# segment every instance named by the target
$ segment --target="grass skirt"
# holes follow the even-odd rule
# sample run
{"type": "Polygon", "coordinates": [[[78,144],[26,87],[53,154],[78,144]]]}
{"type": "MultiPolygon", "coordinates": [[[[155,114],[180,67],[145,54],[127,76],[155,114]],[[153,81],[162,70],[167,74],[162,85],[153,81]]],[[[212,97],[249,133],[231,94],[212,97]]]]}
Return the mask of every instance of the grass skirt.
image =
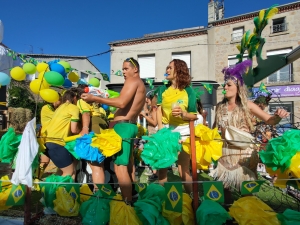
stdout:
{"type": "Polygon", "coordinates": [[[232,147],[225,146],[222,150],[223,152],[222,157],[218,160],[218,164],[216,168],[211,171],[210,175],[214,178],[219,181],[223,181],[224,188],[235,187],[239,192],[243,181],[257,180],[257,165],[259,161],[259,158],[256,150],[250,147],[244,149],[240,149],[232,147]]]}

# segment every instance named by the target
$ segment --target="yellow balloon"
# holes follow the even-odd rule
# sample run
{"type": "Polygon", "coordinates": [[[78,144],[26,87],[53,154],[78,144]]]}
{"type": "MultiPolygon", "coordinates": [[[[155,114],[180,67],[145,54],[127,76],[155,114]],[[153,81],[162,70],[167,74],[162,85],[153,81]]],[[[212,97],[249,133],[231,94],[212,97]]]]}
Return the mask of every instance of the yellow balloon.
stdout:
{"type": "Polygon", "coordinates": [[[49,84],[44,80],[44,81],[40,79],[36,79],[30,82],[30,88],[33,93],[38,94],[40,90],[46,89],[49,88],[49,84]]]}
{"type": "Polygon", "coordinates": [[[49,65],[47,63],[41,62],[42,63],[38,63],[36,67],[36,69],[38,72],[49,71],[49,65]]]}
{"type": "Polygon", "coordinates": [[[68,76],[68,79],[72,82],[77,82],[79,79],[79,75],[78,74],[74,72],[70,72],[68,76]]]}
{"type": "Polygon", "coordinates": [[[40,95],[44,101],[51,103],[53,103],[59,100],[59,96],[57,92],[55,90],[49,89],[44,89],[39,92],[40,94],[40,95]]]}
{"type": "Polygon", "coordinates": [[[11,77],[16,80],[18,81],[22,81],[23,80],[26,78],[26,74],[24,70],[20,67],[14,67],[10,72],[11,77]]]}
{"type": "Polygon", "coordinates": [[[44,77],[45,71],[43,71],[38,74],[38,79],[43,79],[44,77]]]}

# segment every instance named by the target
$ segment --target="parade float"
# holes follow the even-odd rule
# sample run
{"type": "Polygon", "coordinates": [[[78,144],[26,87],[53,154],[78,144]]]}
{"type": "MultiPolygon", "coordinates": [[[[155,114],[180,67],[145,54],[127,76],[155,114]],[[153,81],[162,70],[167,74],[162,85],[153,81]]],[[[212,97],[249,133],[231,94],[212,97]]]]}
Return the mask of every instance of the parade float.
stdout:
{"type": "MultiPolygon", "coordinates": [[[[190,196],[184,193],[181,181],[167,182],[162,186],[156,183],[138,182],[134,184],[139,196],[136,202],[132,206],[125,203],[120,194],[116,192],[113,184],[97,184],[99,190],[94,193],[88,187],[92,184],[77,183],[69,176],[64,177],[53,174],[41,180],[33,180],[35,171],[38,167],[38,153],[41,149],[40,136],[36,135],[37,105],[37,96],[49,103],[57,101],[59,97],[58,89],[68,89],[75,82],[80,83],[80,79],[68,62],[59,60],[48,62],[42,62],[16,54],[24,61],[22,67],[18,66],[12,68],[9,74],[0,74],[3,78],[1,85],[19,86],[14,82],[22,82],[28,74],[32,74],[38,71],[38,79],[31,81],[29,85],[30,95],[24,91],[17,97],[13,91],[9,92],[8,105],[13,104],[14,100],[24,97],[28,98],[35,103],[35,110],[26,110],[25,107],[14,105],[8,112],[12,114],[10,118],[10,127],[2,136],[0,143],[1,177],[0,184],[0,210],[4,211],[20,206],[24,206],[24,224],[47,224],[41,220],[44,214],[52,214],[57,217],[80,218],[76,223],[89,224],[169,224],[173,225],[190,224],[222,224],[233,220],[239,224],[298,224],[300,219],[299,206],[284,210],[278,212],[261,199],[258,193],[261,187],[276,194],[268,182],[262,178],[256,181],[244,181],[241,190],[232,205],[224,207],[224,192],[222,182],[214,181],[208,177],[199,181],[197,170],[207,170],[212,163],[216,163],[221,156],[223,142],[216,128],[210,129],[202,124],[194,128],[194,122],[190,122],[191,137],[183,143],[183,150],[191,155],[193,184],[193,194],[190,196]],[[33,205],[33,196],[37,196],[42,205],[41,210],[32,215],[30,209],[33,205]],[[245,196],[253,193],[255,196],[245,196]]],[[[300,138],[299,130],[293,130],[285,133],[280,137],[272,139],[260,153],[260,158],[266,166],[270,175],[277,174],[278,178],[274,185],[281,188],[291,186],[299,191],[300,149],[298,142],[300,138]]],[[[177,159],[178,152],[182,151],[179,141],[181,135],[168,129],[159,130],[156,134],[149,137],[145,135],[147,131],[140,125],[139,137],[147,141],[138,158],[156,169],[165,168],[173,165],[177,159]]],[[[74,136],[64,140],[75,158],[88,160],[101,159],[100,161],[120,151],[122,139],[112,130],[108,129],[100,134],[89,133],[83,136],[74,136]]],[[[253,32],[246,32],[243,36],[237,57],[241,61],[244,53],[248,51],[248,58],[257,57],[258,66],[250,69],[244,76],[245,83],[250,86],[267,76],[263,69],[275,59],[262,60],[260,56],[264,41],[260,34],[270,18],[277,13],[277,7],[272,7],[266,10],[262,10],[254,20],[255,28],[253,32]]],[[[198,91],[205,91],[209,94],[213,86],[201,85],[206,88],[198,91]]],[[[110,97],[117,97],[116,90],[106,91],[110,97]]],[[[100,85],[94,79],[88,84],[96,88],[100,85]]],[[[291,62],[287,59],[281,66],[291,62]]],[[[116,110],[110,107],[111,113],[116,110]]]]}

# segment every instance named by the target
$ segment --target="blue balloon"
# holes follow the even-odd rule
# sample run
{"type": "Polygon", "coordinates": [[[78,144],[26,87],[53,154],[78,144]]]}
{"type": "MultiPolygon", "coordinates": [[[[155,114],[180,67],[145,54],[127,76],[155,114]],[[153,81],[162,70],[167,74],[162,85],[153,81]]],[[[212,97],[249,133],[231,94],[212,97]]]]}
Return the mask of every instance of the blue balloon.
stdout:
{"type": "Polygon", "coordinates": [[[50,65],[56,63],[57,63],[61,60],[57,59],[55,60],[49,61],[48,64],[50,65]]]}
{"type": "Polygon", "coordinates": [[[63,86],[63,87],[68,88],[72,87],[72,83],[69,79],[65,79],[63,86]]]}
{"type": "Polygon", "coordinates": [[[65,70],[65,68],[61,65],[57,63],[52,63],[54,64],[50,64],[50,70],[53,71],[60,73],[63,77],[64,76],[66,75],[65,70]]]}
{"type": "Polygon", "coordinates": [[[4,86],[9,84],[11,80],[11,77],[5,73],[1,72],[0,73],[0,85],[4,86]]]}
{"type": "Polygon", "coordinates": [[[86,84],[87,86],[87,82],[83,79],[79,79],[77,82],[77,84],[86,84]]]}
{"type": "Polygon", "coordinates": [[[102,104],[102,108],[105,110],[108,110],[109,108],[109,106],[104,104],[102,104]]]}

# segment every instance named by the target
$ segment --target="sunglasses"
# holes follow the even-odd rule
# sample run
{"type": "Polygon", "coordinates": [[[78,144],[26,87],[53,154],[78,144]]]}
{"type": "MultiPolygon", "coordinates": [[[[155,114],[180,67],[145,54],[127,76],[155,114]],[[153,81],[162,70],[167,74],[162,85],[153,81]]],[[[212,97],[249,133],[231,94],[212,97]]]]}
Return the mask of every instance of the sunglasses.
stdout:
{"type": "Polygon", "coordinates": [[[131,62],[134,66],[135,68],[136,66],[137,65],[133,62],[132,58],[128,58],[124,61],[129,62],[131,62]]]}

